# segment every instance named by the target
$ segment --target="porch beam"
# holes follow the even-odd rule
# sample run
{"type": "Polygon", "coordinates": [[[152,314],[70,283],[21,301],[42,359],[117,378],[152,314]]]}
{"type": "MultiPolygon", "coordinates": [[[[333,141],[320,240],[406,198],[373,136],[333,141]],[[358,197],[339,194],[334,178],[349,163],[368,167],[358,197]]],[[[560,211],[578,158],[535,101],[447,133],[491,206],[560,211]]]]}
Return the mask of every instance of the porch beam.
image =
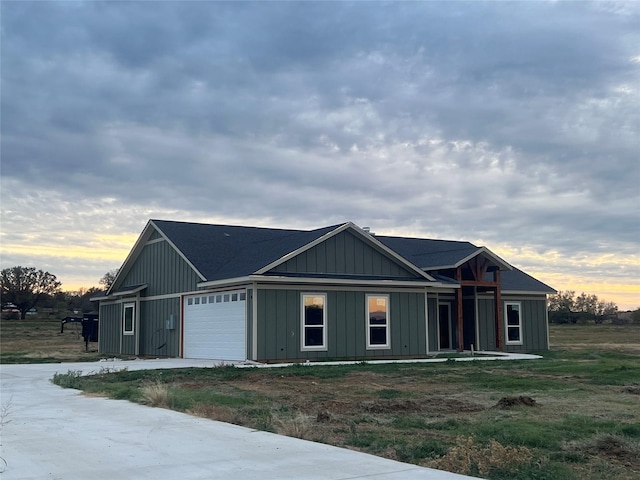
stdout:
{"type": "Polygon", "coordinates": [[[469,264],[471,271],[475,281],[480,282],[484,281],[484,277],[488,269],[489,265],[488,261],[485,258],[475,257],[469,264]]]}
{"type": "Polygon", "coordinates": [[[498,284],[494,281],[487,281],[463,280],[459,280],[460,284],[464,286],[479,286],[492,287],[496,287],[498,284]]]}

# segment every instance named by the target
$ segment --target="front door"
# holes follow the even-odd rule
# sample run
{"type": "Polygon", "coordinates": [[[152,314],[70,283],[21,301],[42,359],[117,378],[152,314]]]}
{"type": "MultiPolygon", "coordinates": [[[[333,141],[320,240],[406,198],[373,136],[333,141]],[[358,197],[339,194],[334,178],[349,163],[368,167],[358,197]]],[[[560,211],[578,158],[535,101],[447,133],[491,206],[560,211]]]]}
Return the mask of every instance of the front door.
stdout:
{"type": "Polygon", "coordinates": [[[439,346],[440,350],[448,350],[452,349],[452,335],[451,312],[451,308],[449,303],[439,303],[439,346]]]}

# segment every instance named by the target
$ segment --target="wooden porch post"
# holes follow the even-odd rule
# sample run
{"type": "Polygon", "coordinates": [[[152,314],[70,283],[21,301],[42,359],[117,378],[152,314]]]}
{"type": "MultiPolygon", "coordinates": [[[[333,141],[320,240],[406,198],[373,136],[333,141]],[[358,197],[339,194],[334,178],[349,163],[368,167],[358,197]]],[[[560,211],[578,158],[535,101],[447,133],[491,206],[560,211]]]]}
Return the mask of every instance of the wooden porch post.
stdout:
{"type": "Polygon", "coordinates": [[[461,267],[457,267],[456,272],[456,279],[460,284],[460,288],[456,289],[455,295],[456,305],[457,329],[457,338],[458,342],[457,349],[460,352],[464,350],[463,323],[463,310],[462,301],[463,297],[462,290],[462,280],[461,267]]]}
{"type": "Polygon", "coordinates": [[[493,274],[493,278],[496,283],[494,299],[495,303],[495,311],[496,333],[496,348],[498,351],[502,351],[503,343],[503,310],[502,306],[501,293],[500,270],[496,270],[493,274]]]}

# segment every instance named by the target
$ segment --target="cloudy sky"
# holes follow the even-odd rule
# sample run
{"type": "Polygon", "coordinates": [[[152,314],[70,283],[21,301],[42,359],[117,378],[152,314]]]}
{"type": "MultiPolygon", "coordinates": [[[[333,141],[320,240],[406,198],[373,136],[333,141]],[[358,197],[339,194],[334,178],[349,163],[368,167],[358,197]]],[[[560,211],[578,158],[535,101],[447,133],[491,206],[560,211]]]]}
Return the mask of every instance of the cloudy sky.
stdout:
{"type": "Polygon", "coordinates": [[[145,2],[5,1],[1,2],[1,226],[2,266],[34,266],[54,273],[67,289],[96,286],[104,273],[120,265],[149,218],[276,227],[314,228],[350,221],[380,234],[467,240],[486,247],[558,289],[591,292],[626,309],[640,306],[640,3],[630,2],[145,2]]]}

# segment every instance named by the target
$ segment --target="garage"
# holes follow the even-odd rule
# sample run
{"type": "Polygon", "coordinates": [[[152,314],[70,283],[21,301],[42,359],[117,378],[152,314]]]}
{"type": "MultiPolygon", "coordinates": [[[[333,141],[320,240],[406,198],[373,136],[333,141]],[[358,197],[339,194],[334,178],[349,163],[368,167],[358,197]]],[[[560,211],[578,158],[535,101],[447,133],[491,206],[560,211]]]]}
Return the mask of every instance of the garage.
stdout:
{"type": "Polygon", "coordinates": [[[246,360],[245,340],[246,320],[246,290],[237,290],[185,296],[183,300],[184,326],[184,343],[183,358],[227,360],[246,360]]]}

